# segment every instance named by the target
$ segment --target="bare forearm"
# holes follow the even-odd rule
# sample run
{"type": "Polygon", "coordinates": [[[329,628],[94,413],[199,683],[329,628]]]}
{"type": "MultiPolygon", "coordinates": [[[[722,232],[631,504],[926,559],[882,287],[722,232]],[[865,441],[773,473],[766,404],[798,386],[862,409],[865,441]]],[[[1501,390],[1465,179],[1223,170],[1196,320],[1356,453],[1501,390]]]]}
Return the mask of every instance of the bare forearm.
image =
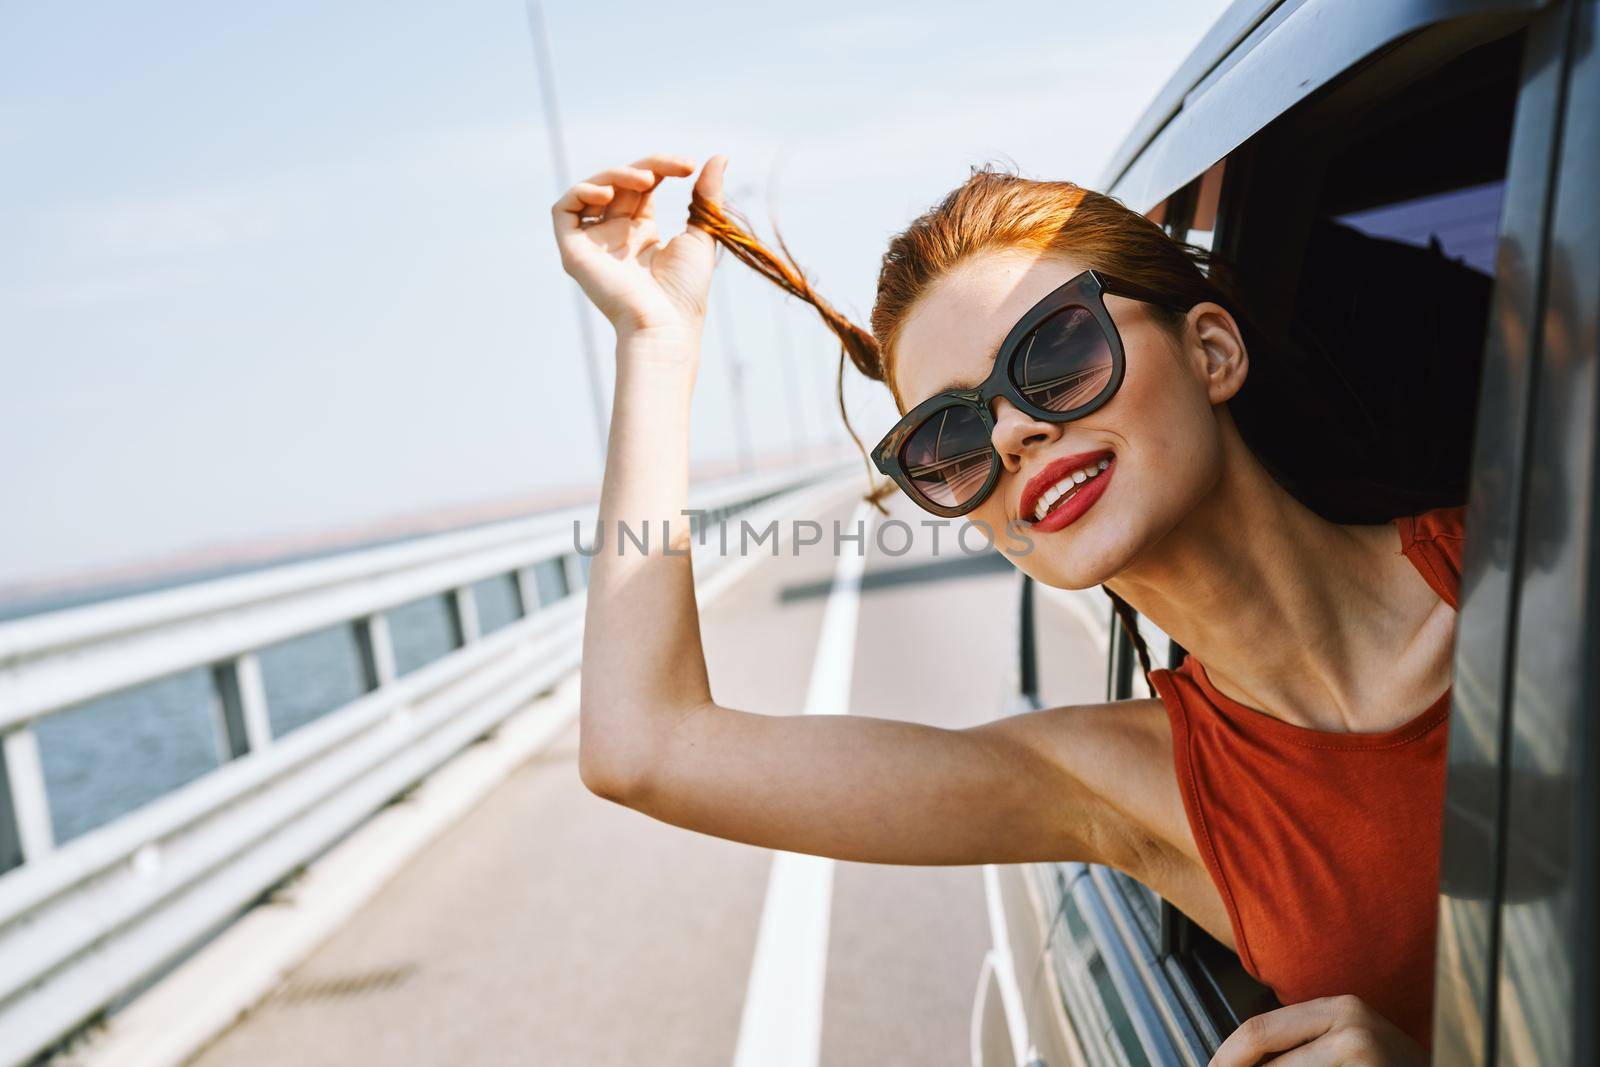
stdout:
{"type": "Polygon", "coordinates": [[[601,776],[633,777],[650,764],[677,717],[710,699],[693,586],[687,508],[690,399],[694,382],[698,335],[659,337],[628,335],[619,338],[616,389],[596,534],[605,539],[591,566],[584,643],[582,679],[583,730],[587,765],[601,776]],[[645,549],[620,535],[622,526],[647,539],[645,549]]]}

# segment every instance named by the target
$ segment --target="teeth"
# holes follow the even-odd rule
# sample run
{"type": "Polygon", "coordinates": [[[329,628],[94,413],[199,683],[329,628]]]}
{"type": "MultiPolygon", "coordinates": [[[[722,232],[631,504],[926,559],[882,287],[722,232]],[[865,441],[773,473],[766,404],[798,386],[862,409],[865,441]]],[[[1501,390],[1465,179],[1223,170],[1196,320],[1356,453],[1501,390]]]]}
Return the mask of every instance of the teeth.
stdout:
{"type": "Polygon", "coordinates": [[[1063,497],[1071,494],[1079,486],[1108,468],[1111,462],[1110,458],[1103,458],[1098,463],[1073,472],[1063,478],[1044,492],[1036,504],[1033,521],[1040,521],[1055,503],[1063,497]]]}

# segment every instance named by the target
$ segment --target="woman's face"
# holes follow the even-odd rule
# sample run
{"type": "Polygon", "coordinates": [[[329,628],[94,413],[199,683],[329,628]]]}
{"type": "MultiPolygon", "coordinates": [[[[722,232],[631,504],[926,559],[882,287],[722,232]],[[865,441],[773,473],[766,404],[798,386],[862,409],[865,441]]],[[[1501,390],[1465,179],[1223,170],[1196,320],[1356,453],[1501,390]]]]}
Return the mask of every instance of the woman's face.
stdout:
{"type": "MultiPolygon", "coordinates": [[[[959,521],[982,521],[996,532],[996,544],[1019,568],[1040,582],[1063,588],[1088,588],[1116,575],[1166,534],[1217,485],[1223,469],[1222,423],[1214,407],[1236,391],[1243,378],[1243,354],[1232,319],[1215,303],[1190,310],[1181,339],[1154,318],[1149,304],[1109,294],[1104,300],[1124,344],[1125,379],[1110,401],[1087,417],[1061,424],[1034,419],[1001,397],[991,403],[996,425],[991,439],[1004,467],[988,499],[959,521]],[[1035,525],[1035,510],[1022,514],[1022,500],[1031,480],[1037,488],[1059,482],[1057,472],[1042,473],[1054,460],[1086,453],[1106,456],[1111,464],[1085,487],[1104,481],[1090,506],[1068,524],[1054,530],[1061,516],[1048,516],[1035,525]],[[1230,344],[1238,346],[1229,371],[1230,344]]],[[[972,387],[989,375],[1000,340],[1035,303],[1086,267],[1061,256],[998,251],[970,259],[934,284],[915,304],[894,348],[895,380],[902,412],[943,389],[972,387]]]]}

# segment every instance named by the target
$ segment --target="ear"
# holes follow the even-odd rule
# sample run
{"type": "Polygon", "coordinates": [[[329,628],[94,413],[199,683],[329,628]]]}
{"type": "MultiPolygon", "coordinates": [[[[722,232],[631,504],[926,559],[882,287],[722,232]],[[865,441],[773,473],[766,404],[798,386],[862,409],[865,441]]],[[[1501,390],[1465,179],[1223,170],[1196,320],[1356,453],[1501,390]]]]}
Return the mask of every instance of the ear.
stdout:
{"type": "Polygon", "coordinates": [[[1247,350],[1237,323],[1229,312],[1218,303],[1202,302],[1192,307],[1187,313],[1189,337],[1199,346],[1197,350],[1210,402],[1214,405],[1223,403],[1236,394],[1248,376],[1249,362],[1247,350]]]}

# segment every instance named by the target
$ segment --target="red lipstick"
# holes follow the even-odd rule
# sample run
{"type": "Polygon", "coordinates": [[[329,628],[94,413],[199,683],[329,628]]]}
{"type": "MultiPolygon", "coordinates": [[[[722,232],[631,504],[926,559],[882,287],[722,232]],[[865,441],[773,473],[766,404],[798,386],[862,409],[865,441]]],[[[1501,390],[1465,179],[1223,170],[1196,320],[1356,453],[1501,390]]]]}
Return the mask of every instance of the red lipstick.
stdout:
{"type": "MultiPolygon", "coordinates": [[[[1102,459],[1112,459],[1114,464],[1114,452],[1103,449],[1060,457],[1050,462],[1026,483],[1019,500],[1017,514],[1024,521],[1032,523],[1032,515],[1041,496],[1063,478],[1075,471],[1097,463],[1102,459]]],[[[1110,472],[1110,467],[1094,480],[1101,480],[1110,472]]],[[[1082,495],[1081,489],[1077,495],[1082,495]]]]}

